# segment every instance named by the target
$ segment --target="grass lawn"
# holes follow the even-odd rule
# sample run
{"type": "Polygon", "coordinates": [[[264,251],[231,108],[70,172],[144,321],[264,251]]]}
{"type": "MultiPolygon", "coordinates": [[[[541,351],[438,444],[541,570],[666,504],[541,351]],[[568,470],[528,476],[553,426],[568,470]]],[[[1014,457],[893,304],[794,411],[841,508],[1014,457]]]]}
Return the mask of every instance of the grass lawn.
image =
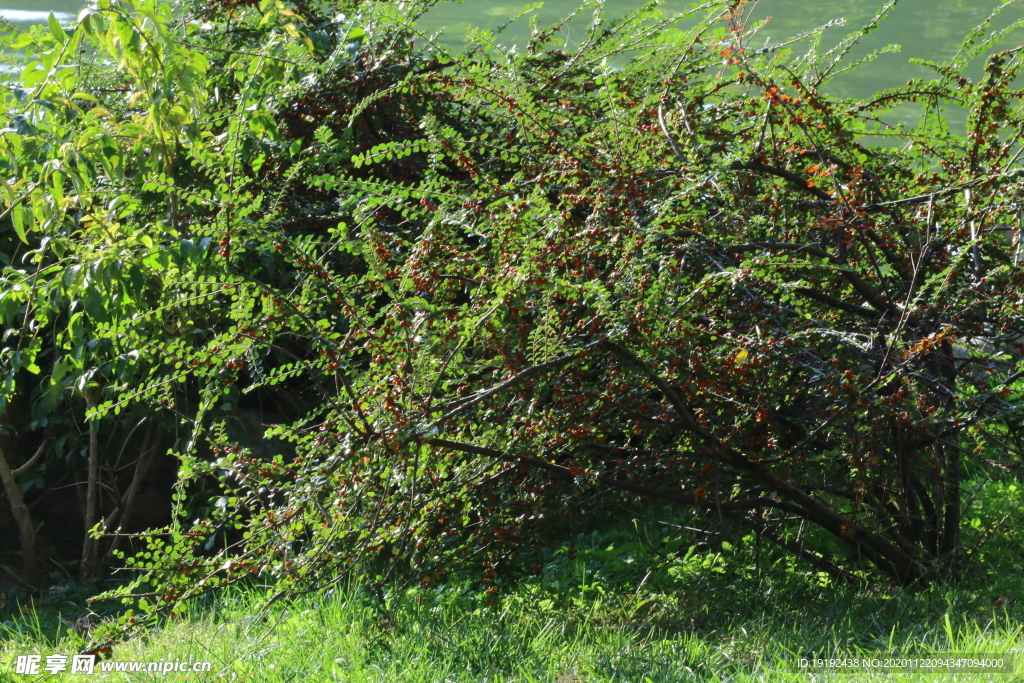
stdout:
{"type": "MultiPolygon", "coordinates": [[[[821,585],[812,577],[781,573],[739,576],[728,573],[707,573],[671,590],[653,579],[627,590],[623,580],[613,581],[579,561],[562,563],[560,570],[520,581],[490,604],[467,586],[411,590],[382,601],[369,599],[365,592],[339,588],[276,603],[263,620],[256,616],[267,595],[266,589],[235,590],[199,605],[145,637],[116,647],[110,662],[181,660],[210,662],[210,672],[134,673],[96,670],[92,679],[115,681],[237,681],[279,683],[294,681],[524,683],[540,682],[675,683],[682,681],[778,682],[820,680],[855,681],[1020,681],[1021,673],[891,673],[859,670],[855,675],[811,673],[796,666],[797,657],[820,651],[881,658],[894,651],[918,658],[955,653],[1011,655],[1024,647],[1016,601],[995,609],[987,590],[930,589],[913,593],[894,591],[874,594],[821,585]]],[[[89,680],[70,674],[27,676],[14,674],[14,657],[27,654],[75,653],[82,641],[56,619],[58,604],[50,603],[23,614],[8,612],[0,632],[0,681],[89,680]]],[[[1014,672],[1024,672],[1024,661],[1013,661],[1014,672]]]]}

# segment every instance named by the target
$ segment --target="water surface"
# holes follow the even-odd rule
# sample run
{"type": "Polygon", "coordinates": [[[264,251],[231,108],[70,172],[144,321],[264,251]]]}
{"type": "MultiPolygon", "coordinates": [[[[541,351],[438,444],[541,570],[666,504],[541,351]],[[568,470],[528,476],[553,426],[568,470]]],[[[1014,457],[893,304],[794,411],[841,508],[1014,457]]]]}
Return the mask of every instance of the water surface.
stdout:
{"type": "MultiPolygon", "coordinates": [[[[999,0],[901,0],[878,30],[865,38],[855,54],[861,55],[889,44],[901,44],[901,53],[887,55],[847,76],[842,77],[832,88],[845,95],[862,96],[881,88],[899,85],[912,77],[926,76],[931,72],[908,61],[913,57],[937,61],[951,57],[963,35],[971,28],[981,23],[997,7],[1004,3],[999,0]]],[[[849,33],[867,22],[885,4],[880,0],[759,0],[754,7],[751,21],[772,17],[771,21],[758,35],[756,44],[776,44],[791,36],[838,19],[845,19],[845,25],[826,29],[825,45],[833,45],[849,33]]],[[[494,28],[519,12],[526,3],[506,0],[466,0],[462,2],[444,2],[433,9],[419,23],[428,32],[444,30],[441,40],[453,47],[459,46],[466,30],[471,27],[494,28]]],[[[84,4],[79,0],[0,0],[0,18],[20,26],[43,22],[50,10],[63,21],[71,21],[84,4]]],[[[554,22],[579,7],[579,0],[547,0],[542,8],[534,12],[544,26],[554,22]]],[[[524,18],[511,26],[500,37],[505,45],[524,45],[529,34],[529,24],[524,18]]],[[[992,25],[992,29],[1004,27],[1012,21],[1024,19],[1024,0],[1014,0],[992,25]]],[[[637,0],[606,0],[606,14],[613,18],[643,5],[637,0]]],[[[570,42],[583,35],[593,10],[585,10],[565,31],[570,42]]],[[[692,0],[665,0],[661,10],[668,14],[689,8],[692,0]]],[[[1024,43],[1024,31],[1017,31],[1000,45],[1005,48],[1024,43]]]]}
{"type": "MultiPolygon", "coordinates": [[[[847,75],[840,77],[832,89],[843,95],[861,97],[882,88],[898,86],[913,77],[927,77],[935,72],[909,62],[911,58],[939,61],[952,57],[963,36],[972,28],[982,23],[1003,2],[999,0],[901,0],[877,30],[864,38],[851,56],[862,56],[891,44],[898,44],[901,48],[898,54],[887,54],[847,75]]],[[[826,30],[823,43],[824,48],[833,46],[850,33],[867,24],[885,4],[882,0],[761,0],[753,7],[748,25],[771,16],[771,21],[758,33],[754,46],[773,45],[816,27],[841,20],[846,22],[826,30]]],[[[433,9],[421,23],[428,30],[446,29],[442,40],[452,46],[459,44],[465,31],[473,26],[493,29],[518,12],[525,3],[481,0],[467,0],[463,3],[446,2],[433,9]]],[[[543,26],[552,23],[579,7],[579,0],[548,0],[537,13],[543,26]]],[[[1024,0],[1015,0],[993,21],[989,31],[1003,28],[1015,21],[1024,20],[1024,0]]],[[[500,43],[524,45],[529,35],[527,20],[521,20],[504,31],[500,43]]],[[[607,16],[619,16],[644,4],[635,0],[607,0],[607,16]]],[[[567,29],[568,38],[582,37],[593,12],[586,9],[567,29]]],[[[690,8],[691,1],[667,0],[661,10],[667,14],[690,8]]],[[[998,45],[1003,48],[1024,44],[1024,30],[1016,30],[998,45]]],[[[974,65],[973,71],[980,73],[981,63],[974,65]]]]}

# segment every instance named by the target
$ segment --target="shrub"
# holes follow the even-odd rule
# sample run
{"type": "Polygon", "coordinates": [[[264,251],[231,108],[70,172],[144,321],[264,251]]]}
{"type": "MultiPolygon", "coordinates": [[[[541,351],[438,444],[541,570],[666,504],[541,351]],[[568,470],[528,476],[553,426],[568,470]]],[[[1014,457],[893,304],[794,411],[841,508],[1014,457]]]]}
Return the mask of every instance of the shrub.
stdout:
{"type": "MultiPolygon", "coordinates": [[[[809,53],[748,47],[762,26],[746,26],[744,2],[715,3],[692,11],[685,31],[648,5],[613,23],[596,16],[576,51],[562,49],[557,27],[535,30],[522,52],[501,47],[490,32],[475,33],[461,55],[436,47],[409,22],[434,2],[350,4],[344,17],[318,18],[266,1],[209,30],[126,2],[100,6],[67,40],[92,40],[93,66],[134,93],[117,113],[84,111],[68,125],[121,126],[109,143],[38,144],[39,163],[56,149],[93,159],[90,191],[65,191],[59,212],[25,180],[9,184],[14,231],[35,244],[40,273],[21,272],[25,293],[73,288],[78,261],[113,263],[126,248],[154,297],[145,301],[105,283],[99,291],[116,303],[53,327],[85,349],[73,376],[105,399],[89,414],[95,422],[136,401],[172,408],[191,433],[176,451],[181,463],[174,522],[136,559],[147,610],[255,574],[276,578],[285,592],[323,586],[354,572],[431,584],[452,568],[473,566],[493,589],[501,570],[552,521],[623,501],[658,501],[731,520],[839,581],[875,573],[903,586],[957,578],[965,565],[962,512],[985,481],[1011,473],[1021,412],[1019,218],[1017,50],[993,54],[976,83],[963,70],[997,38],[974,31],[951,62],[932,65],[937,77],[852,102],[825,91],[851,49],[883,16],[819,56],[821,30],[811,33],[809,53]],[[260,458],[228,436],[226,418],[245,395],[266,395],[286,382],[302,417],[267,432],[294,445],[295,457],[260,458]],[[885,125],[886,112],[916,101],[921,115],[912,129],[885,125]],[[956,134],[941,111],[952,103],[970,112],[965,135],[956,134]],[[68,230],[62,258],[45,235],[68,230]]],[[[43,107],[36,123],[13,140],[67,136],[43,107]]]]}

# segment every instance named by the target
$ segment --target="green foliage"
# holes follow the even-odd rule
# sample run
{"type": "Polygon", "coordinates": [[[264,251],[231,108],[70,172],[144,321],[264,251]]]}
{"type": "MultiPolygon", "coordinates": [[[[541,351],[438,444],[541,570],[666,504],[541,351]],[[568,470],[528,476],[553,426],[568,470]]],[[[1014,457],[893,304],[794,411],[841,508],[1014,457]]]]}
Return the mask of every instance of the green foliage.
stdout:
{"type": "MultiPolygon", "coordinates": [[[[961,75],[965,57],[937,67],[938,76],[856,103],[823,92],[864,30],[822,55],[748,49],[760,27],[746,28],[744,2],[715,2],[692,9],[682,30],[652,4],[610,23],[596,13],[576,51],[562,49],[557,28],[536,29],[522,53],[503,48],[486,32],[474,34],[458,56],[435,47],[411,22],[434,2],[303,5],[237,3],[220,11],[194,6],[181,17],[158,3],[119,0],[86,11],[71,31],[58,26],[15,39],[26,65],[5,96],[11,126],[0,141],[8,212],[0,315],[9,327],[1,354],[6,402],[34,384],[51,407],[96,390],[103,401],[86,416],[94,425],[144,405],[176,423],[179,466],[173,522],[127,563],[141,572],[123,593],[143,597],[141,625],[186,599],[257,574],[278,582],[282,595],[362,575],[375,584],[435,584],[445,573],[470,567],[490,595],[520,552],[559,532],[564,522],[654,500],[688,512],[705,532],[716,518],[785,549],[827,582],[855,582],[873,573],[907,586],[958,578],[967,566],[962,516],[979,490],[1012,477],[1021,417],[1020,132],[1017,50],[990,56],[978,84],[961,75]],[[284,416],[266,435],[290,445],[289,454],[260,455],[231,435],[231,420],[240,405],[267,400],[284,416]],[[922,102],[919,127],[900,131],[883,122],[892,106],[922,102]],[[950,102],[970,110],[966,137],[952,133],[940,110],[950,102]]],[[[691,554],[710,573],[720,567],[691,554]]]]}

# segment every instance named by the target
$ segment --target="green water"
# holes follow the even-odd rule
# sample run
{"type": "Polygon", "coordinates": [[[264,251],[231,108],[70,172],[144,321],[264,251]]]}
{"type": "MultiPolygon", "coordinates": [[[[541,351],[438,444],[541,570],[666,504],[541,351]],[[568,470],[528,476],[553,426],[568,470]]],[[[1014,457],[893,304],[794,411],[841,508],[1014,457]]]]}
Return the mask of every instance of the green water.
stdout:
{"type": "MultiPolygon", "coordinates": [[[[900,85],[912,77],[927,77],[935,72],[909,62],[911,57],[937,61],[952,57],[963,36],[972,28],[986,20],[995,8],[1003,4],[1002,0],[901,0],[876,32],[864,38],[853,55],[865,55],[872,50],[892,44],[901,45],[900,53],[883,55],[876,61],[840,78],[832,88],[847,96],[863,96],[882,88],[900,85]]],[[[752,45],[778,44],[788,38],[838,19],[845,19],[845,24],[826,29],[823,45],[831,46],[869,21],[884,6],[884,0],[759,0],[747,24],[768,17],[773,18],[758,34],[752,45]]],[[[503,1],[467,0],[462,4],[446,3],[434,9],[423,21],[424,27],[434,30],[445,27],[443,41],[453,46],[460,43],[463,32],[471,26],[494,27],[516,12],[525,3],[503,1]]],[[[542,24],[552,23],[579,6],[578,0],[548,0],[539,14],[542,24]]],[[[993,21],[989,30],[1000,29],[1024,17],[1024,0],[1015,0],[993,21]]],[[[501,43],[524,45],[529,31],[527,22],[523,19],[506,30],[501,43]]],[[[637,0],[607,0],[607,16],[617,16],[641,5],[637,0]]],[[[571,44],[573,36],[581,37],[591,15],[587,10],[566,31],[571,44]]],[[[998,45],[1003,48],[1024,44],[1024,28],[1015,31],[998,45]]],[[[667,0],[662,7],[666,14],[690,7],[691,1],[667,0]]],[[[981,64],[974,67],[980,74],[981,64]]]]}
{"type": "MultiPolygon", "coordinates": [[[[961,37],[971,28],[982,22],[1001,1],[997,0],[901,0],[879,30],[865,38],[859,53],[894,43],[902,46],[900,54],[886,55],[852,75],[841,78],[832,89],[851,96],[865,95],[880,88],[897,85],[914,76],[927,76],[929,71],[908,62],[911,57],[939,60],[952,56],[961,37]]],[[[754,45],[776,44],[801,32],[837,19],[846,19],[845,25],[827,29],[825,43],[833,44],[869,20],[883,4],[883,0],[759,0],[753,13],[754,20],[771,16],[772,20],[758,35],[754,45]]],[[[441,40],[453,47],[458,46],[466,29],[472,26],[493,28],[518,12],[526,3],[506,0],[466,0],[462,3],[446,2],[433,9],[420,23],[425,31],[445,30],[441,40]]],[[[19,25],[43,21],[48,10],[57,12],[62,20],[71,20],[83,4],[80,0],[0,0],[0,17],[19,25]]],[[[548,0],[538,14],[542,24],[548,24],[566,15],[579,5],[579,0],[548,0]]],[[[500,41],[506,44],[525,44],[529,29],[527,20],[520,20],[507,29],[500,41]]],[[[1024,0],[1015,0],[991,26],[999,29],[1015,20],[1024,19],[1024,0]]],[[[641,5],[637,0],[607,0],[607,16],[617,16],[641,5]]],[[[587,10],[564,32],[571,45],[574,37],[580,37],[592,14],[587,10]]],[[[667,0],[662,9],[667,13],[690,7],[691,0],[667,0]]],[[[1024,44],[1024,30],[1019,30],[1002,42],[1001,48],[1024,44]]]]}

